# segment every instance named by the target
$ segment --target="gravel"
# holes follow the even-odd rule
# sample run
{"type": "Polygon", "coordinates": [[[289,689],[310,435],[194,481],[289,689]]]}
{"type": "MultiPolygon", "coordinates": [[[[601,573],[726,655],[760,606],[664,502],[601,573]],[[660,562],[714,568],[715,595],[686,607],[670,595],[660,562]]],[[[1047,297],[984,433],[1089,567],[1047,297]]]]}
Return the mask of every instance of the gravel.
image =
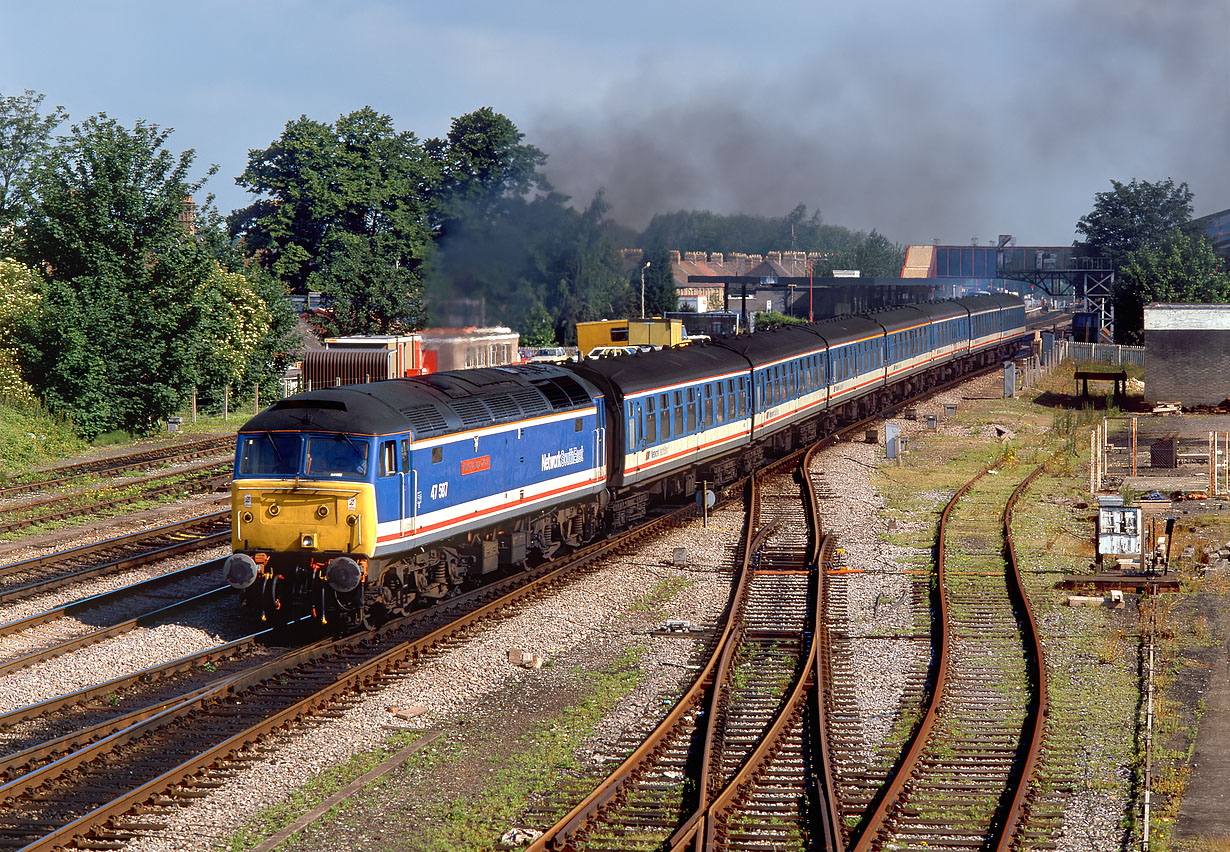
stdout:
{"type": "MultiPolygon", "coordinates": [[[[435,652],[403,674],[343,705],[338,716],[267,739],[263,758],[229,768],[217,790],[151,817],[168,828],[128,843],[127,852],[210,850],[225,844],[263,808],[280,803],[315,775],[355,754],[383,746],[391,729],[437,729],[478,716],[478,707],[511,705],[529,685],[546,681],[563,689],[582,689],[569,680],[562,661],[598,659],[616,649],[649,643],[642,665],[647,679],[604,718],[583,749],[590,764],[609,760],[625,732],[646,726],[689,678],[696,642],[678,637],[648,637],[629,608],[663,579],[679,578],[688,582],[665,606],[672,616],[706,627],[718,618],[729,594],[729,573],[740,533],[741,506],[715,511],[706,530],[698,521],[644,545],[640,551],[568,584],[553,596],[518,607],[516,611],[435,652]],[[562,664],[531,671],[510,665],[507,656],[512,646],[562,664]],[[681,568],[669,564],[675,548],[686,547],[690,562],[681,568]],[[420,706],[425,712],[406,721],[391,710],[420,706]]],[[[919,643],[874,638],[887,632],[914,631],[917,617],[907,570],[919,552],[884,541],[890,529],[874,479],[885,452],[882,445],[847,442],[822,453],[816,467],[835,496],[824,501],[825,525],[847,552],[848,565],[862,572],[847,575],[849,602],[845,625],[860,656],[861,689],[855,695],[869,756],[886,736],[908,675],[921,667],[927,653],[919,643]]],[[[120,674],[148,658],[182,656],[217,642],[225,630],[227,613],[216,624],[189,629],[175,624],[126,636],[0,681],[0,705],[71,689],[120,674]]],[[[908,438],[925,431],[925,414],[938,414],[940,434],[993,440],[994,426],[966,428],[944,418],[944,403],[961,403],[963,396],[994,396],[1001,384],[994,374],[918,405],[918,421],[895,420],[908,438]]],[[[1119,800],[1080,787],[1069,800],[1069,816],[1080,815],[1090,826],[1084,835],[1060,838],[1059,851],[1116,847],[1091,845],[1091,836],[1117,821],[1119,800]]],[[[347,837],[332,836],[327,824],[312,828],[294,848],[362,848],[347,837]]],[[[949,495],[938,490],[917,495],[918,500],[939,506],[949,495]]],[[[208,511],[199,500],[178,511],[185,517],[208,511]]],[[[390,799],[391,813],[405,813],[406,800],[390,799]]],[[[19,618],[17,606],[0,609],[0,619],[19,618]]],[[[22,549],[12,546],[0,558],[11,562],[22,549]]],[[[119,522],[106,525],[105,536],[119,534],[119,522]]],[[[893,532],[909,531],[899,520],[893,532]]]]}

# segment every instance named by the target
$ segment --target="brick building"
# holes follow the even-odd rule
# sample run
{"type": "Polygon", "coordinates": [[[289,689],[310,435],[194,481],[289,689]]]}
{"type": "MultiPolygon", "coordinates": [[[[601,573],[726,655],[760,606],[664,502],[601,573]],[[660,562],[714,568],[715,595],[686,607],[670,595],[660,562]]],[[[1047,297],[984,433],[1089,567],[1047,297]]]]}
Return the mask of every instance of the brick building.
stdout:
{"type": "Polygon", "coordinates": [[[1149,304],[1144,308],[1144,341],[1145,345],[1144,396],[1148,403],[1179,402],[1186,407],[1220,404],[1230,396],[1230,304],[1149,304]]]}

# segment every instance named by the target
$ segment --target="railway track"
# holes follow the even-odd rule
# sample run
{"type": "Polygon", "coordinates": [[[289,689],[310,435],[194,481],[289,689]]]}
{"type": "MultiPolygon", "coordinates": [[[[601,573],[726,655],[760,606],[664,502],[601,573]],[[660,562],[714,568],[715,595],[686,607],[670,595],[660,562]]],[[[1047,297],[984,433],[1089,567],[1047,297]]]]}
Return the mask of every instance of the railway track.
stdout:
{"type": "Polygon", "coordinates": [[[231,466],[229,462],[210,462],[185,469],[146,478],[140,482],[117,488],[105,488],[94,494],[72,492],[36,501],[12,504],[0,510],[0,535],[6,535],[57,521],[95,515],[104,511],[163,496],[188,492],[211,492],[231,481],[231,466]]]}
{"type": "MultiPolygon", "coordinates": [[[[252,759],[261,737],[315,713],[324,713],[354,690],[367,688],[438,646],[444,645],[485,619],[495,618],[519,602],[541,594],[617,550],[695,514],[695,507],[687,507],[590,548],[572,560],[541,566],[532,573],[507,578],[392,623],[375,632],[313,643],[175,694],[101,723],[87,731],[69,732],[41,742],[27,740],[0,789],[0,849],[49,850],[72,843],[106,844],[157,826],[139,813],[146,803],[191,798],[196,791],[217,786],[212,773],[225,772],[225,764],[252,759]]],[[[26,707],[23,718],[40,718],[39,711],[26,707]]]]}
{"type": "Polygon", "coordinates": [[[809,791],[806,783],[805,710],[812,682],[819,550],[819,526],[811,496],[803,505],[792,475],[778,473],[752,491],[745,531],[745,550],[728,617],[707,661],[690,688],[649,736],[600,784],[573,807],[561,806],[539,812],[539,817],[556,819],[529,847],[530,852],[559,848],[587,849],[710,848],[716,841],[729,848],[766,848],[763,843],[797,843],[808,835],[809,791]]]}
{"type": "Polygon", "coordinates": [[[839,818],[851,851],[900,848],[1007,850],[1016,844],[1044,839],[1045,830],[1030,826],[1026,819],[1026,795],[1035,778],[1046,705],[1046,682],[1039,641],[1017,572],[1010,531],[1011,513],[1017,497],[1041,471],[1040,467],[1027,476],[1008,469],[986,469],[960,488],[942,512],[937,538],[935,660],[925,695],[918,704],[920,683],[915,677],[903,702],[902,724],[913,725],[905,747],[886,772],[884,754],[864,769],[857,767],[861,757],[850,746],[849,720],[840,702],[852,673],[841,669],[850,661],[831,635],[827,640],[826,677],[834,684],[825,707],[839,818]]]}
{"type": "Polygon", "coordinates": [[[30,597],[99,576],[125,571],[164,559],[226,544],[230,541],[229,511],[220,511],[150,529],[106,539],[66,550],[53,552],[0,566],[0,604],[30,597]]]}
{"type": "Polygon", "coordinates": [[[180,445],[57,467],[31,474],[29,478],[21,477],[19,481],[11,481],[0,486],[0,501],[6,501],[20,495],[62,487],[88,475],[111,476],[143,470],[176,461],[183,461],[232,452],[235,442],[234,435],[222,436],[180,445]]]}
{"type": "Polygon", "coordinates": [[[230,588],[219,584],[222,558],[201,563],[138,583],[55,607],[18,619],[0,624],[0,675],[7,674],[123,634],[140,627],[149,626],[200,607],[220,605],[230,588]]]}

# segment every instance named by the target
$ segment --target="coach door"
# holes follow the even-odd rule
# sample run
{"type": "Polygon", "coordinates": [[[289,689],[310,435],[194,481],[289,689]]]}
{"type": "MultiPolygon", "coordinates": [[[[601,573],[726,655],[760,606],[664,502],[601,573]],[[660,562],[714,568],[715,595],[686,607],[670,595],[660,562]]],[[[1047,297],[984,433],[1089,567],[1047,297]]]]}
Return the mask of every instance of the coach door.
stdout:
{"type": "Polygon", "coordinates": [[[404,438],[400,440],[400,468],[402,500],[401,525],[401,533],[406,534],[414,532],[417,509],[416,495],[417,491],[417,472],[411,466],[410,459],[409,440],[404,438]]]}
{"type": "MultiPolygon", "coordinates": [[[[592,478],[598,481],[605,481],[606,475],[605,453],[606,449],[606,432],[603,402],[599,400],[594,402],[595,419],[594,423],[593,452],[591,468],[592,478]]],[[[627,441],[629,447],[636,451],[630,435],[627,441]]]]}

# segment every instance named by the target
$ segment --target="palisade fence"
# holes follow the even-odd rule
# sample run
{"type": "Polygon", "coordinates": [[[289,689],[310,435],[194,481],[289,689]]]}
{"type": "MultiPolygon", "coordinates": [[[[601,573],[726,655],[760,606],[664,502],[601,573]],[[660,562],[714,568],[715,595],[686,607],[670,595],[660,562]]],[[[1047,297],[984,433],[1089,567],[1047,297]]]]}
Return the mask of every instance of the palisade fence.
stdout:
{"type": "Polygon", "coordinates": [[[1078,342],[1060,339],[1054,341],[1052,352],[1053,363],[1058,363],[1068,358],[1078,362],[1091,362],[1124,365],[1135,365],[1143,368],[1145,347],[1110,344],[1078,342]]]}

